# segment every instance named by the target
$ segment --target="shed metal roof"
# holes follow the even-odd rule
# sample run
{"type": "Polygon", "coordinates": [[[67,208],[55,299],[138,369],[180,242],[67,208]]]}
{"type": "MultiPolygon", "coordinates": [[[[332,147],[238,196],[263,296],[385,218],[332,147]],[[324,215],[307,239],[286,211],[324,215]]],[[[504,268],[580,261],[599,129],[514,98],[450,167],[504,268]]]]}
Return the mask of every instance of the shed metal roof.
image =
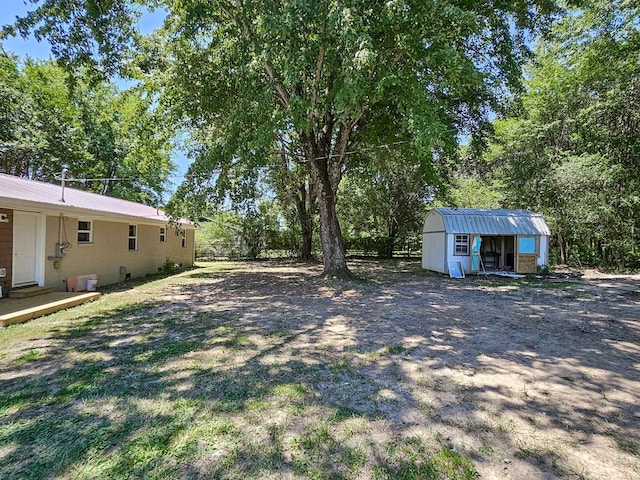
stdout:
{"type": "Polygon", "coordinates": [[[528,210],[489,209],[447,208],[437,208],[433,210],[441,215],[444,223],[445,231],[449,233],[465,234],[499,235],[550,235],[550,231],[542,215],[528,210]]]}
{"type": "MultiPolygon", "coordinates": [[[[161,210],[143,204],[84,191],[65,186],[64,195],[64,202],[61,201],[62,191],[61,186],[27,179],[5,174],[0,174],[0,204],[4,201],[11,204],[20,203],[27,203],[36,206],[65,211],[78,210],[103,215],[132,217],[154,222],[167,222],[171,219],[161,210]]],[[[180,221],[184,224],[190,224],[185,220],[180,221]]]]}

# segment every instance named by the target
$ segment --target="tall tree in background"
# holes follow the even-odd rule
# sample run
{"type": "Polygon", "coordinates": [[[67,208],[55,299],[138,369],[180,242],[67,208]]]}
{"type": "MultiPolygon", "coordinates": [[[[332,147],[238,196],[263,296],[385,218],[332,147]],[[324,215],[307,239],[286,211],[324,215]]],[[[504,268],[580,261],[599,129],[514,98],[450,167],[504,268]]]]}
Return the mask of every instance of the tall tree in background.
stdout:
{"type": "Polygon", "coordinates": [[[21,175],[29,171],[38,153],[46,146],[46,140],[37,120],[36,108],[28,91],[26,80],[18,68],[18,58],[0,50],[0,169],[5,172],[16,175],[21,175]]]}
{"type": "Polygon", "coordinates": [[[309,172],[307,166],[292,160],[288,153],[292,147],[290,143],[282,142],[279,157],[280,162],[274,162],[267,175],[267,181],[272,187],[284,211],[293,209],[295,213],[295,219],[300,232],[299,259],[303,261],[313,260],[313,235],[316,230],[315,216],[317,209],[316,197],[314,189],[314,183],[309,181],[309,172]]]}
{"type": "Polygon", "coordinates": [[[78,178],[127,178],[119,181],[93,181],[74,183],[74,187],[159,206],[170,174],[174,167],[170,159],[170,136],[157,118],[150,98],[136,90],[120,91],[109,82],[93,80],[82,70],[72,75],[50,62],[36,62],[28,59],[21,67],[18,58],[2,52],[0,56],[0,146],[2,169],[7,173],[51,182],[66,164],[71,176],[78,178]]]}
{"type": "Polygon", "coordinates": [[[204,215],[211,209],[229,203],[236,209],[242,209],[243,204],[270,190],[280,205],[291,230],[298,233],[299,238],[298,258],[303,261],[313,260],[313,237],[316,230],[317,203],[313,183],[309,181],[309,166],[295,160],[295,152],[300,148],[284,135],[279,135],[273,145],[274,150],[262,150],[262,156],[255,156],[252,162],[242,162],[225,150],[225,146],[205,134],[210,128],[202,127],[196,130],[191,129],[190,142],[190,151],[195,159],[185,179],[167,205],[167,209],[177,216],[196,219],[204,215]]]}
{"type": "Polygon", "coordinates": [[[640,5],[636,2],[593,0],[559,22],[548,38],[537,46],[537,59],[530,71],[527,91],[519,115],[496,122],[496,141],[489,152],[489,160],[505,174],[506,196],[513,206],[534,208],[548,216],[559,248],[559,260],[623,267],[640,264],[640,85],[640,5]]]}
{"type": "Polygon", "coordinates": [[[421,232],[427,205],[435,196],[439,180],[413,155],[409,145],[399,145],[394,148],[375,148],[361,157],[361,163],[350,168],[340,188],[340,198],[338,209],[346,229],[346,236],[349,240],[350,248],[366,250],[374,249],[380,257],[391,258],[399,245],[416,244],[421,232]]]}
{"type": "Polygon", "coordinates": [[[136,88],[120,91],[111,84],[105,82],[97,83],[86,80],[74,85],[72,100],[79,107],[81,123],[87,145],[87,161],[72,172],[75,176],[83,175],[90,178],[106,178],[121,179],[107,182],[87,182],[83,187],[102,194],[123,198],[156,206],[163,204],[163,193],[167,191],[169,177],[176,167],[171,160],[171,133],[153,105],[154,100],[143,91],[136,88]]]}
{"type": "MultiPolygon", "coordinates": [[[[164,73],[165,102],[192,128],[206,126],[210,133],[212,151],[217,152],[211,170],[219,171],[221,161],[236,165],[242,162],[246,170],[261,166],[285,131],[304,152],[296,161],[307,165],[317,199],[325,275],[349,275],[336,207],[339,183],[350,162],[348,151],[357,147],[357,137],[379,118],[389,117],[375,114],[385,110],[397,118],[401,126],[399,139],[411,139],[424,162],[430,163],[434,146],[454,145],[460,129],[476,130],[507,88],[519,85],[520,65],[527,51],[525,34],[540,25],[539,20],[556,8],[552,0],[519,1],[430,1],[310,0],[295,2],[229,0],[157,0],[146,2],[167,10],[164,63],[149,55],[149,60],[164,73]]],[[[137,2],[116,0],[86,9],[83,1],[47,0],[32,14],[18,23],[23,32],[32,28],[61,45],[60,56],[73,59],[118,50],[119,44],[127,44],[137,2]],[[96,52],[89,37],[104,50],[96,52]]],[[[193,167],[203,173],[207,164],[193,167]]],[[[115,54],[106,60],[110,66],[115,54]]]]}

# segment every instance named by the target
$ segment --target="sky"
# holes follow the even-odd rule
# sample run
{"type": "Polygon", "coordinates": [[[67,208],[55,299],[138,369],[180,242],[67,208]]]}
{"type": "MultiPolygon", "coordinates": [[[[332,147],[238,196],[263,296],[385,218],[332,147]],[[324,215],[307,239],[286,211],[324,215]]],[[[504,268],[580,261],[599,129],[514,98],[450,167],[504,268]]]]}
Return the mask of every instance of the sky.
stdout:
{"type": "MultiPolygon", "coordinates": [[[[28,57],[39,60],[47,60],[52,58],[50,45],[45,41],[38,42],[32,37],[25,39],[18,37],[5,39],[2,42],[3,49],[22,58],[28,57]]],[[[2,26],[13,23],[17,17],[25,15],[30,10],[34,9],[33,5],[26,5],[24,0],[1,0],[0,13],[0,26],[2,26]]],[[[183,152],[175,152],[173,158],[178,167],[178,172],[170,179],[175,188],[180,184],[190,162],[183,152]]],[[[160,26],[164,15],[162,12],[144,14],[140,21],[140,27],[142,32],[147,33],[160,26]]],[[[127,82],[116,82],[122,87],[127,82]]]]}
{"type": "MultiPolygon", "coordinates": [[[[5,51],[11,52],[21,57],[29,56],[36,59],[46,60],[50,58],[51,54],[50,47],[47,43],[39,42],[32,38],[26,39],[19,38],[11,38],[7,39],[2,42],[5,51]]],[[[3,0],[0,10],[0,25],[6,25],[14,22],[17,16],[22,16],[28,12],[28,8],[25,4],[23,0],[3,0]]]]}

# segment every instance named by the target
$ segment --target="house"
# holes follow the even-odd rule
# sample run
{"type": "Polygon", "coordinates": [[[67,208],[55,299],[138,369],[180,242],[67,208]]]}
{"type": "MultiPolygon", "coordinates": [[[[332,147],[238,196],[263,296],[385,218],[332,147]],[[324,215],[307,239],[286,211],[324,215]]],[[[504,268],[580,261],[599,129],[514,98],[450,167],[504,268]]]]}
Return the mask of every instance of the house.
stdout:
{"type": "Polygon", "coordinates": [[[542,215],[526,210],[434,208],[426,217],[423,230],[422,268],[448,274],[450,263],[461,266],[464,272],[477,272],[482,270],[511,271],[518,273],[535,273],[538,266],[548,265],[549,238],[550,231],[542,215]]]}
{"type": "Polygon", "coordinates": [[[168,261],[186,267],[192,266],[194,259],[194,224],[182,220],[177,227],[169,224],[169,217],[158,209],[137,203],[55,185],[0,173],[0,286],[4,297],[11,288],[32,285],[50,287],[58,291],[68,290],[67,282],[73,282],[73,288],[78,290],[78,279],[84,279],[85,285],[90,275],[97,275],[99,285],[110,284],[160,271],[168,261]]]}

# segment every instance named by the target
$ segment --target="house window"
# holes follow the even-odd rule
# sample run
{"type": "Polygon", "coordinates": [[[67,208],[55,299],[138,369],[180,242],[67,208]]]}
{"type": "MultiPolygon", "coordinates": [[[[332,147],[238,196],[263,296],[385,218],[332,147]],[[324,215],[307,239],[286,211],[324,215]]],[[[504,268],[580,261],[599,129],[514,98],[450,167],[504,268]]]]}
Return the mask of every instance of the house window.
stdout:
{"type": "Polygon", "coordinates": [[[455,235],[455,246],[454,250],[456,255],[469,255],[469,235],[455,235]]]}
{"type": "Polygon", "coordinates": [[[129,225],[128,236],[128,250],[133,251],[137,250],[138,245],[137,244],[137,225],[129,225]]]}
{"type": "Polygon", "coordinates": [[[163,227],[161,227],[160,230],[160,242],[166,242],[166,229],[163,227]]]}
{"type": "Polygon", "coordinates": [[[83,244],[92,243],[92,221],[78,221],[77,240],[78,244],[83,244]]]}
{"type": "Polygon", "coordinates": [[[182,248],[186,248],[187,246],[186,232],[184,230],[181,234],[181,244],[182,248]]]}

